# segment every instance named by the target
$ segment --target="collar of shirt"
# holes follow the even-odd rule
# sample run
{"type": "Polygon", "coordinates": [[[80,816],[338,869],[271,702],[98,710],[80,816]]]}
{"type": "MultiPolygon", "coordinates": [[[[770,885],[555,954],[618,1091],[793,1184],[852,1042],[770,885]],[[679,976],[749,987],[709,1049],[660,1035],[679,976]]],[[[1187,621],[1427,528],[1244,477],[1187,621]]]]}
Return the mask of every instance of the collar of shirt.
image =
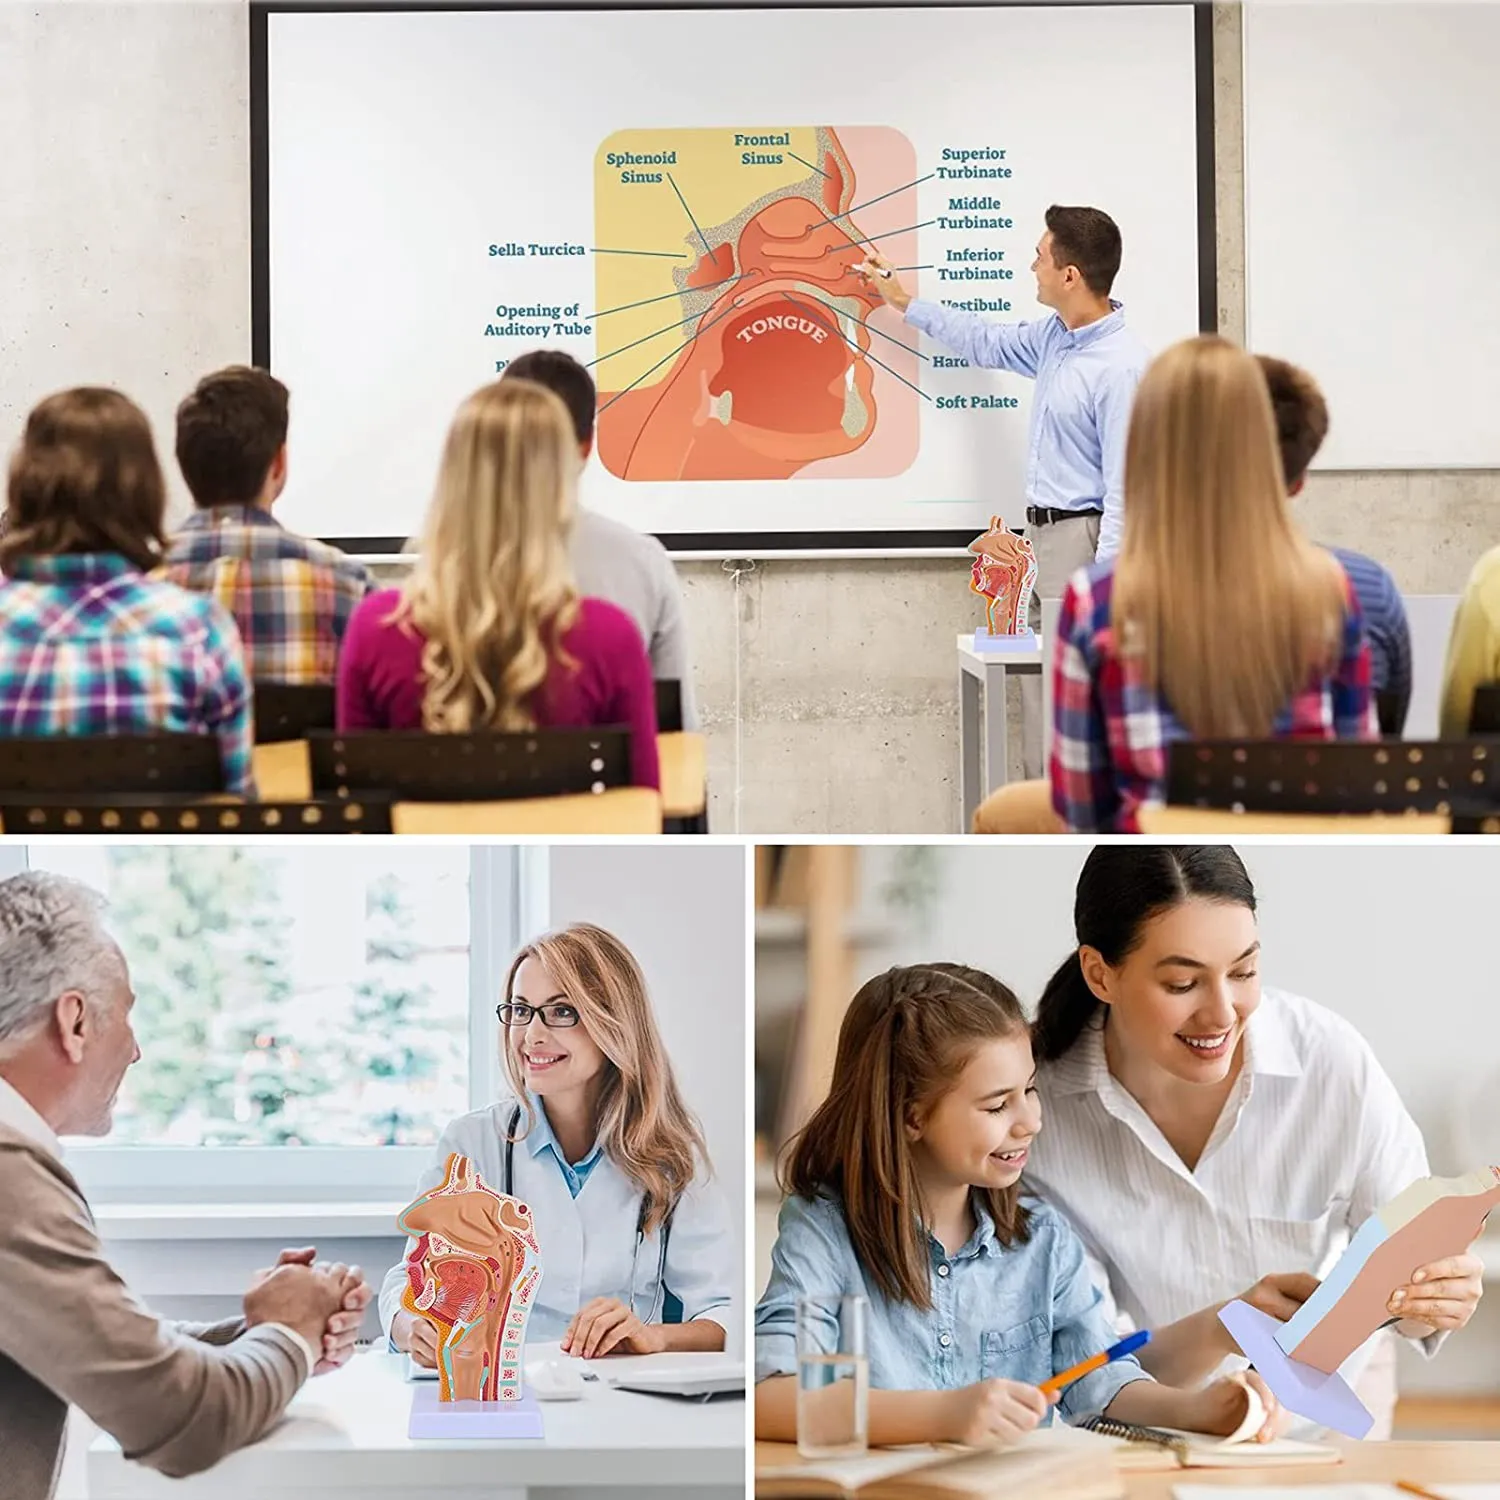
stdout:
{"type": "MultiPolygon", "coordinates": [[[[1051,1066],[1051,1087],[1059,1094],[1095,1094],[1108,1113],[1132,1130],[1154,1155],[1178,1174],[1194,1181],[1194,1173],[1187,1168],[1145,1109],[1110,1073],[1105,1050],[1103,1025],[1090,1024],[1067,1054],[1051,1066]]],[[[1303,1064],[1280,1006],[1264,1004],[1265,997],[1246,1023],[1243,1060],[1239,1075],[1199,1160],[1206,1160],[1230,1135],[1253,1092],[1257,1078],[1298,1077],[1303,1073],[1303,1064]]]]}
{"type": "Polygon", "coordinates": [[[227,504],[196,509],[182,524],[181,531],[209,530],[224,526],[243,526],[282,529],[280,522],[267,510],[259,506],[247,504],[227,504]]]}
{"type": "Polygon", "coordinates": [[[986,1255],[993,1256],[1001,1253],[1002,1248],[997,1238],[993,1220],[987,1208],[980,1200],[977,1194],[971,1194],[971,1203],[977,1226],[962,1247],[950,1256],[938,1240],[929,1232],[928,1237],[934,1263],[967,1261],[986,1255]]]}
{"type": "MultiPolygon", "coordinates": [[[[1110,299],[1111,312],[1102,318],[1074,330],[1063,329],[1063,338],[1074,348],[1085,348],[1125,326],[1123,303],[1110,299]]],[[[1062,318],[1054,313],[1060,323],[1062,318]]]]}
{"type": "Polygon", "coordinates": [[[550,1148],[559,1164],[566,1170],[584,1173],[593,1166],[602,1153],[602,1143],[597,1139],[588,1154],[577,1163],[568,1163],[556,1138],[547,1116],[544,1104],[536,1100],[536,1123],[527,1138],[532,1157],[537,1157],[550,1148]]]}
{"type": "Polygon", "coordinates": [[[71,587],[84,587],[107,583],[119,578],[139,574],[139,570],[124,556],[111,552],[69,554],[33,555],[16,558],[7,566],[7,575],[11,580],[71,587]]]}
{"type": "Polygon", "coordinates": [[[55,1158],[61,1159],[63,1150],[57,1135],[31,1104],[6,1080],[0,1077],[0,1121],[43,1147],[55,1158]]]}

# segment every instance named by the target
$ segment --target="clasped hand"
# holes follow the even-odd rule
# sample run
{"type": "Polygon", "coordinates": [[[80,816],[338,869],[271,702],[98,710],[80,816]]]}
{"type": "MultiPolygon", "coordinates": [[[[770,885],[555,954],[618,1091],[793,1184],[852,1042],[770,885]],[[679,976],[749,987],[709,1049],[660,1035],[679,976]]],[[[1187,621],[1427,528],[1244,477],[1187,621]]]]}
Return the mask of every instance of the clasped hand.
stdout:
{"type": "Polygon", "coordinates": [[[373,1294],[359,1267],[317,1261],[315,1246],[281,1251],[275,1266],[256,1272],[245,1300],[247,1323],[284,1322],[310,1338],[316,1361],[314,1375],[323,1375],[344,1365],[354,1352],[361,1324],[373,1294]]]}

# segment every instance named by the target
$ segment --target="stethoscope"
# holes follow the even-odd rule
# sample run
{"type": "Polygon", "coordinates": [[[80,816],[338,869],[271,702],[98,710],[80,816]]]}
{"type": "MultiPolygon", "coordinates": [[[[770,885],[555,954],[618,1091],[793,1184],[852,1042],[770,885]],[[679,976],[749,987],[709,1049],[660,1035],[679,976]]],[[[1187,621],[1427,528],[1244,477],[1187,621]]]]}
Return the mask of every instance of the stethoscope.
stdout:
{"type": "MultiPolygon", "coordinates": [[[[673,1214],[669,1211],[660,1228],[656,1284],[648,1314],[642,1321],[649,1324],[655,1320],[664,1289],[665,1261],[673,1214]]],[[[510,1116],[505,1136],[502,1192],[507,1196],[515,1196],[513,1164],[516,1133],[520,1123],[522,1111],[520,1105],[515,1105],[510,1116]]],[[[644,1242],[647,1207],[643,1196],[637,1219],[631,1266],[629,1305],[632,1316],[640,1317],[636,1310],[638,1260],[644,1242]]]]}

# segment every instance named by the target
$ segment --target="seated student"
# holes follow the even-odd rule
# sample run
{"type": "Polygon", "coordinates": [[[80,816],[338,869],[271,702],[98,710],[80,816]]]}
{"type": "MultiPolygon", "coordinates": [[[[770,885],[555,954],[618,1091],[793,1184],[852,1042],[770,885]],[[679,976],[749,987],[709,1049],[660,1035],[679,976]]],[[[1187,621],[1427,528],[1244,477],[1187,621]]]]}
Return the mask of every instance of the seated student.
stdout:
{"type": "Polygon", "coordinates": [[[1440,710],[1440,735],[1445,739],[1464,738],[1469,732],[1476,687],[1500,680],[1500,546],[1483,554],[1472,569],[1454,617],[1446,656],[1440,710]]]}
{"type": "Polygon", "coordinates": [[[1183,739],[1290,737],[1373,738],[1377,735],[1367,642],[1357,597],[1335,558],[1303,537],[1289,515],[1267,386],[1254,359],[1220,337],[1204,336],[1177,344],[1152,363],[1137,392],[1127,445],[1125,538],[1117,559],[1077,572],[1064,593],[1056,633],[1051,777],[1054,808],[1071,829],[1135,832],[1139,807],[1161,799],[1170,742],[1183,739]]]}
{"type": "MultiPolygon", "coordinates": [[[[950,963],[893,968],[864,984],[842,1023],[829,1094],[791,1148],[770,1278],[755,1314],[756,1438],[788,1442],[797,1435],[797,1303],[805,1299],[818,1306],[830,1355],[841,1296],[860,1295],[867,1303],[868,1439],[872,1446],[943,1442],[971,1445],[1010,1441],[1040,1424],[1051,1400],[1038,1386],[1117,1342],[1077,1234],[1055,1208],[1030,1196],[1021,1181],[1029,1146],[1042,1126],[1028,1024],[1014,994],[988,974],[950,963]]],[[[1267,1407],[1259,1437],[1273,1437],[1284,1417],[1259,1375],[1228,1377],[1190,1391],[1158,1383],[1129,1355],[1071,1383],[1054,1399],[1070,1424],[1107,1412],[1115,1420],[1228,1435],[1245,1419],[1252,1385],[1267,1407]]]]}
{"type": "Polygon", "coordinates": [[[112,389],[78,388],[50,396],[31,412],[8,474],[8,522],[0,550],[0,736],[141,734],[154,731],[214,733],[219,738],[226,790],[253,796],[251,698],[235,622],[217,603],[146,575],[161,559],[165,490],[146,417],[127,397],[112,389]]]}
{"type": "MultiPolygon", "coordinates": [[[[1347,575],[1360,604],[1371,651],[1371,689],[1390,705],[1381,727],[1386,734],[1399,735],[1405,723],[1411,695],[1411,639],[1402,597],[1392,575],[1377,561],[1350,549],[1329,547],[1347,575]]],[[[1256,356],[1270,391],[1288,496],[1301,494],[1309,465],[1326,437],[1329,419],[1325,398],[1311,375],[1286,361],[1262,355],[1256,356]]]]}
{"type": "Polygon", "coordinates": [[[568,530],[580,462],[570,419],[559,397],[532,382],[516,379],[490,384],[460,406],[449,433],[412,575],[402,587],[370,594],[357,609],[340,652],[336,718],[341,729],[522,730],[538,727],[625,725],[632,729],[633,781],[640,786],[659,786],[654,685],[640,633],[628,615],[607,601],[580,597],[568,562],[568,530]]]}
{"type": "MultiPolygon", "coordinates": [[[[697,729],[697,718],[681,592],[675,568],[661,542],[579,504],[575,513],[571,549],[572,565],[581,593],[615,603],[634,619],[643,634],[655,679],[681,683],[684,729],[697,729]]],[[[551,389],[567,406],[584,464],[593,452],[597,391],[589,371],[563,351],[537,349],[510,362],[502,378],[524,378],[551,389]]]]}
{"type": "Polygon", "coordinates": [[[287,480],[288,391],[284,385],[264,370],[236,365],[205,377],[177,409],[176,453],[179,467],[198,508],[171,541],[161,574],[179,585],[216,598],[236,619],[252,680],[296,684],[333,683],[339,643],[357,604],[375,585],[365,567],[336,548],[286,531],[271,514],[287,480]]]}

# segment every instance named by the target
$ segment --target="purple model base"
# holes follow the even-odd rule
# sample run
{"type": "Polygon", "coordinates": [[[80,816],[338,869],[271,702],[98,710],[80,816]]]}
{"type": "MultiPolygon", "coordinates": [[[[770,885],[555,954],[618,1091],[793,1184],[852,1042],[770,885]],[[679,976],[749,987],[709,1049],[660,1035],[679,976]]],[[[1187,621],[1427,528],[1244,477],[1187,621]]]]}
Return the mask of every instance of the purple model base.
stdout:
{"type": "Polygon", "coordinates": [[[545,1437],[542,1412],[535,1398],[525,1392],[519,1401],[503,1402],[457,1401],[441,1402],[437,1385],[424,1383],[414,1388],[408,1434],[410,1439],[469,1440],[539,1440],[545,1437]]]}
{"type": "Polygon", "coordinates": [[[1373,1424],[1373,1417],[1338,1373],[1325,1373],[1289,1357],[1276,1343],[1276,1334],[1285,1325],[1240,1300],[1230,1302],[1218,1315],[1242,1351],[1284,1407],[1298,1415],[1353,1438],[1364,1438],[1373,1424]]]}
{"type": "Polygon", "coordinates": [[[975,631],[973,647],[976,652],[987,654],[1002,654],[1010,652],[1021,654],[1035,654],[1038,648],[1038,635],[1029,630],[1012,634],[999,634],[991,635],[987,628],[981,627],[975,631]]]}

